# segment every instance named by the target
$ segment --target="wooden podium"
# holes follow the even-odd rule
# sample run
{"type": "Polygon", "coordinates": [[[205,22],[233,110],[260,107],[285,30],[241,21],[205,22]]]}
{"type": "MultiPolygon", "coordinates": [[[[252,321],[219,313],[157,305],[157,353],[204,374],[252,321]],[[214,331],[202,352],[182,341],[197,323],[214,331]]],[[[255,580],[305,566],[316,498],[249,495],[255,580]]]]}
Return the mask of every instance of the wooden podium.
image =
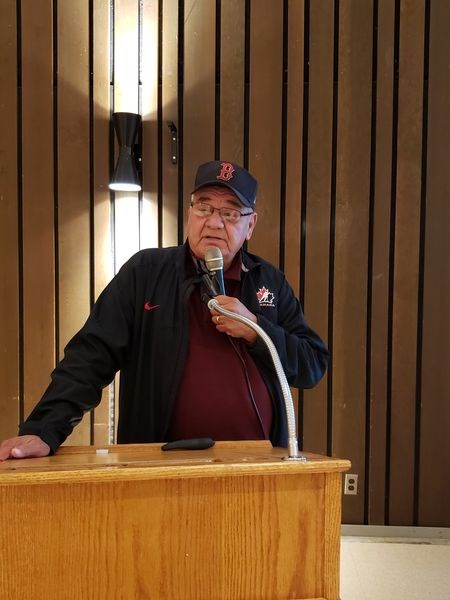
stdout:
{"type": "Polygon", "coordinates": [[[219,442],[210,450],[162,452],[160,444],[108,446],[108,453],[99,454],[94,447],[62,447],[56,456],[38,459],[10,460],[0,464],[0,598],[44,600],[162,599],[175,600],[319,599],[338,600],[341,503],[341,473],[350,467],[349,461],[308,454],[306,463],[285,461],[286,449],[272,448],[269,442],[219,442]]]}

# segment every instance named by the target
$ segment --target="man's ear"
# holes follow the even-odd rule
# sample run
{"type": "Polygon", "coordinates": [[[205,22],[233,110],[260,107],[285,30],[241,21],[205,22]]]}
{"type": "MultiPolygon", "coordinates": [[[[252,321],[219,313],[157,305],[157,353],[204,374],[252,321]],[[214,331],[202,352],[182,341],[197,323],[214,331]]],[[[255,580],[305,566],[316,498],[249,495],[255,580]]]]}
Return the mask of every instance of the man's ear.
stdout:
{"type": "Polygon", "coordinates": [[[250,217],[248,227],[246,238],[247,242],[248,241],[252,238],[253,231],[256,225],[257,219],[257,213],[253,213],[250,217]]]}

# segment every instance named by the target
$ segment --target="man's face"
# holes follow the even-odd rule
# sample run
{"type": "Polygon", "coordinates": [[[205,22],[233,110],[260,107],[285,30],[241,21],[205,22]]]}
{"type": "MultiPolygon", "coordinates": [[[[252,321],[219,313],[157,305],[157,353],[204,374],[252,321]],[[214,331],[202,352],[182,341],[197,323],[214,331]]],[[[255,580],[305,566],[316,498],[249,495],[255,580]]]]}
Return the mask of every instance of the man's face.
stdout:
{"type": "MultiPolygon", "coordinates": [[[[203,259],[207,248],[215,245],[221,250],[224,261],[224,270],[228,268],[245,241],[251,238],[257,219],[256,213],[241,217],[236,223],[231,223],[222,218],[217,210],[209,217],[200,217],[194,214],[191,206],[188,213],[187,236],[191,250],[197,258],[203,259]]],[[[243,213],[248,213],[252,210],[242,205],[232,191],[225,187],[217,186],[206,186],[193,193],[192,198],[193,203],[201,202],[216,208],[231,208],[236,209],[243,213]]]]}

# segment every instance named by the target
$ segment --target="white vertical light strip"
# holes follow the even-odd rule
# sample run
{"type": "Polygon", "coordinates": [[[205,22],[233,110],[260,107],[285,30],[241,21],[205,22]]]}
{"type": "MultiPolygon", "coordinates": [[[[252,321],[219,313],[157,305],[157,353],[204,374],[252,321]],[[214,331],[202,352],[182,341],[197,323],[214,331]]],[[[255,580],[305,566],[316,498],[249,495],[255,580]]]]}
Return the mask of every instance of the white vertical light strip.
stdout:
{"type": "MultiPolygon", "coordinates": [[[[139,13],[137,0],[116,0],[114,7],[114,112],[127,112],[138,113],[139,102],[139,13]]],[[[139,197],[137,192],[115,192],[115,246],[116,270],[120,269],[124,262],[139,249],[139,197]]]]}
{"type": "Polygon", "coordinates": [[[115,192],[115,255],[116,271],[118,271],[125,262],[135,253],[139,250],[139,214],[138,193],[128,192],[115,192]]]}

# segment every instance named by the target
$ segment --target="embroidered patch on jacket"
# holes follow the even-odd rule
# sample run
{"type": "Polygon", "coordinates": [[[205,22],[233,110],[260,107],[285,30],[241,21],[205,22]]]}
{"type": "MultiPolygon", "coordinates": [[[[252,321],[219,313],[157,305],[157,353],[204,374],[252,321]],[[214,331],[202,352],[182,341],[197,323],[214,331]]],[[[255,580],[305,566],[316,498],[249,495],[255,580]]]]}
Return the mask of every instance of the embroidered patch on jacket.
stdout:
{"type": "Polygon", "coordinates": [[[151,305],[151,303],[147,301],[146,303],[145,301],[144,308],[147,312],[148,311],[159,308],[160,305],[151,305]]]}
{"type": "Polygon", "coordinates": [[[274,307],[274,293],[270,292],[266,287],[263,287],[258,290],[256,294],[258,299],[259,305],[262,307],[274,307]]]}

